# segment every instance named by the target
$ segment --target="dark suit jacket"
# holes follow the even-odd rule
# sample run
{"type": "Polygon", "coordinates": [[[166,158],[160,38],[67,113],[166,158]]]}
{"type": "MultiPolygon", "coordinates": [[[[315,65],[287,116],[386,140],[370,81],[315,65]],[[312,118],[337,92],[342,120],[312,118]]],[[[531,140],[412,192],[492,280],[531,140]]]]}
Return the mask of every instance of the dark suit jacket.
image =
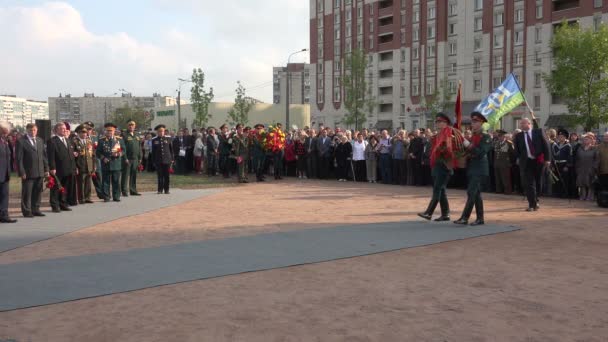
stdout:
{"type": "Polygon", "coordinates": [[[8,182],[10,179],[10,175],[11,167],[10,169],[11,161],[11,148],[8,142],[5,138],[0,138],[0,183],[8,182]]]}
{"type": "Polygon", "coordinates": [[[48,165],[50,170],[56,170],[57,177],[61,178],[75,174],[76,166],[72,145],[67,137],[66,139],[67,147],[66,147],[58,136],[54,136],[47,142],[47,149],[48,165]]]}
{"type": "MultiPolygon", "coordinates": [[[[532,130],[532,144],[534,148],[534,157],[538,158],[539,155],[544,154],[544,161],[552,161],[552,154],[549,147],[549,143],[547,139],[543,133],[541,129],[536,129],[536,128],[532,130]]],[[[515,155],[518,160],[521,167],[524,167],[528,161],[528,155],[527,153],[525,132],[522,131],[516,135],[514,141],[515,155]]]]}
{"type": "Polygon", "coordinates": [[[306,153],[306,155],[311,154],[315,154],[317,150],[317,138],[315,137],[308,137],[305,139],[304,146],[306,153]]]}
{"type": "Polygon", "coordinates": [[[219,139],[217,143],[216,141],[214,137],[215,136],[209,135],[207,137],[207,141],[206,145],[207,151],[208,154],[215,153],[215,149],[216,151],[218,149],[219,141],[219,139]]]}
{"type": "Polygon", "coordinates": [[[35,137],[36,148],[31,144],[27,134],[17,141],[16,148],[16,158],[19,176],[26,175],[27,178],[35,178],[44,177],[44,174],[49,171],[45,147],[42,138],[38,137],[35,137]]]}
{"type": "Polygon", "coordinates": [[[181,149],[188,150],[186,149],[190,147],[189,142],[188,136],[182,136],[182,140],[180,143],[180,137],[175,137],[172,142],[173,148],[173,154],[175,157],[179,157],[179,153],[181,149]]]}

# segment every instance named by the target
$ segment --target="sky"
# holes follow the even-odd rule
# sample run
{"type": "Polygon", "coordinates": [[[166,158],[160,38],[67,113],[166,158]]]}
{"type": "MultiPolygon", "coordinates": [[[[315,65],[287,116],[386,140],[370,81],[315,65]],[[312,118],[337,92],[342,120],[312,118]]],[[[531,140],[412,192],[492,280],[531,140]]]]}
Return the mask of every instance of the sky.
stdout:
{"type": "MultiPolygon", "coordinates": [[[[247,88],[247,95],[272,103],[272,67],[285,65],[290,53],[309,47],[309,0],[240,0],[222,1],[200,0],[76,0],[70,1],[0,0],[0,47],[0,93],[41,100],[61,94],[81,95],[94,92],[96,96],[112,96],[124,89],[136,96],[150,96],[156,92],[168,96],[177,96],[178,78],[190,79],[193,68],[201,68],[206,75],[205,88],[214,87],[215,101],[233,102],[238,80],[247,88]]],[[[293,56],[291,62],[309,62],[308,51],[293,56]]],[[[182,85],[182,98],[190,98],[190,85],[186,83],[182,85]]]]}

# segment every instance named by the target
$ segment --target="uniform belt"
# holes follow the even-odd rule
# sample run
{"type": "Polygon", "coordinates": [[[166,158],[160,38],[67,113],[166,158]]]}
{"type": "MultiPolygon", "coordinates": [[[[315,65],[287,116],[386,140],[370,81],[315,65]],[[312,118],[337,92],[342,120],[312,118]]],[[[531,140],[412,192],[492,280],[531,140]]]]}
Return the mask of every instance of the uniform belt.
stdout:
{"type": "Polygon", "coordinates": [[[569,161],[565,160],[556,160],[555,163],[566,163],[569,161]]]}

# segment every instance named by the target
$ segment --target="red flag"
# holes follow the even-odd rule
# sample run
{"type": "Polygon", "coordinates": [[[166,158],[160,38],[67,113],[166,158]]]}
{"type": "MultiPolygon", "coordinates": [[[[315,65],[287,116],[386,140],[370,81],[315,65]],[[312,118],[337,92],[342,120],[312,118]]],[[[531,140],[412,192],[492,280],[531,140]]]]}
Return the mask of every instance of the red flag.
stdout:
{"type": "Polygon", "coordinates": [[[462,116],[462,111],[461,90],[461,82],[459,81],[457,93],[457,97],[455,105],[455,113],[456,119],[455,121],[454,128],[459,129],[461,128],[462,116]]]}

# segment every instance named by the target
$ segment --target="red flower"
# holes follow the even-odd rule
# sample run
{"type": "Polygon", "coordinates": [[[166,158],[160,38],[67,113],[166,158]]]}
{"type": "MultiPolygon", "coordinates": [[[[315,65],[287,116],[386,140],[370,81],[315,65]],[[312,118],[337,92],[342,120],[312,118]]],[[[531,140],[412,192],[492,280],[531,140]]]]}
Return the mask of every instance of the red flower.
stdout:
{"type": "Polygon", "coordinates": [[[65,194],[66,190],[64,187],[62,187],[58,189],[58,192],[61,194],[65,194]]]}
{"type": "Polygon", "coordinates": [[[91,177],[93,180],[97,179],[97,173],[92,173],[91,177]]]}
{"type": "Polygon", "coordinates": [[[174,174],[174,170],[173,167],[170,167],[169,170],[169,174],[174,174]]]}
{"type": "Polygon", "coordinates": [[[144,171],[144,165],[142,164],[141,163],[138,167],[138,171],[144,171]]]}
{"type": "Polygon", "coordinates": [[[53,189],[55,186],[55,179],[54,177],[49,175],[48,179],[47,180],[47,188],[49,189],[53,189]]]}

